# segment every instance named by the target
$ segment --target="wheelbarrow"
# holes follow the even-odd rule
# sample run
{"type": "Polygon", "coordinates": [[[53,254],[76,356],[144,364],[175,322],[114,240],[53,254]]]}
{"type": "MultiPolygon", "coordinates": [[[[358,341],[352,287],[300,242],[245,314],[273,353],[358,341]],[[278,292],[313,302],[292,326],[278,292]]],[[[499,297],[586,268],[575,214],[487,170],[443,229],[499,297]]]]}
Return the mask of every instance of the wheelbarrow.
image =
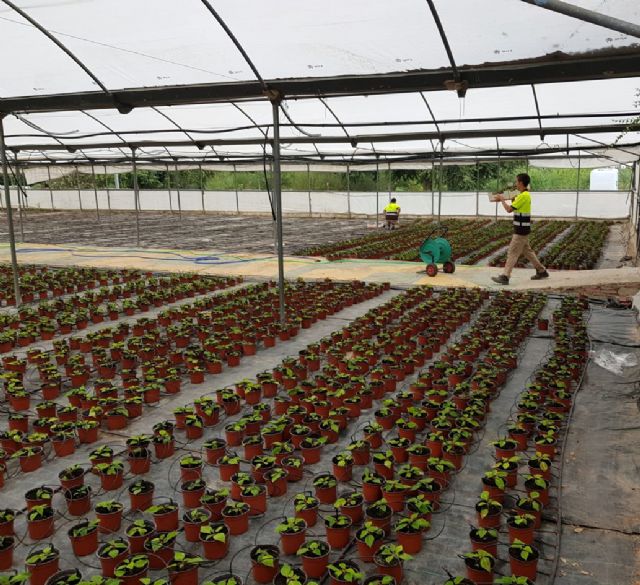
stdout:
{"type": "Polygon", "coordinates": [[[448,231],[448,227],[436,224],[420,247],[419,252],[421,260],[426,263],[426,272],[428,276],[435,277],[438,272],[438,268],[437,264],[441,263],[443,271],[448,274],[455,272],[455,264],[451,261],[452,255],[452,251],[450,243],[446,238],[448,231]]]}

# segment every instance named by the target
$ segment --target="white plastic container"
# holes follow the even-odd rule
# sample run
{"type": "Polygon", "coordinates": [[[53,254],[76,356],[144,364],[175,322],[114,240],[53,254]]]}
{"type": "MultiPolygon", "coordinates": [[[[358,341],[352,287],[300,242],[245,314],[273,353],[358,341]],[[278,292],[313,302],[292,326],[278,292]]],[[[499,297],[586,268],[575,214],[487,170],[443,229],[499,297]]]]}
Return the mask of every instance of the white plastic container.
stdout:
{"type": "Polygon", "coordinates": [[[618,191],[618,186],[619,170],[616,168],[599,168],[591,171],[590,176],[590,191],[618,191]]]}

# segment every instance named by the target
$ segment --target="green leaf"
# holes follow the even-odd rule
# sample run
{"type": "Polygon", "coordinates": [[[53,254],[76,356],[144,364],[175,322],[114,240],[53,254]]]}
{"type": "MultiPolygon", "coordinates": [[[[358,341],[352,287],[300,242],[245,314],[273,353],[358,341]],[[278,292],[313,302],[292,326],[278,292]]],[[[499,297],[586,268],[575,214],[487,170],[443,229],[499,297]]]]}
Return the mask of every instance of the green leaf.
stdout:
{"type": "Polygon", "coordinates": [[[482,557],[480,560],[480,564],[481,568],[485,570],[487,572],[492,572],[492,565],[491,561],[489,557],[482,557]]]}

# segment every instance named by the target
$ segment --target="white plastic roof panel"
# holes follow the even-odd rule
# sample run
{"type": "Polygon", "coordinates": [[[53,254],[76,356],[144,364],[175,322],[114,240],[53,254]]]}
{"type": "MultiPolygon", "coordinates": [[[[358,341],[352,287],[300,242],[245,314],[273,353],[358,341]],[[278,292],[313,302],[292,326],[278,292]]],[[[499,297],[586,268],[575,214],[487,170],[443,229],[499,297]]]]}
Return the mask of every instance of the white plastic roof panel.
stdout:
{"type": "MultiPolygon", "coordinates": [[[[363,0],[328,0],[320,1],[280,0],[274,3],[262,0],[220,0],[211,2],[265,79],[388,73],[449,67],[449,62],[428,4],[422,0],[363,0]]],[[[108,90],[254,80],[255,76],[232,41],[200,0],[14,0],[17,6],[68,47],[108,90]]],[[[515,0],[434,0],[458,66],[540,58],[559,51],[570,54],[631,46],[638,40],[515,0]]],[[[0,81],[0,97],[9,97],[81,92],[100,88],[49,39],[4,3],[0,9],[0,49],[9,58],[0,81]]],[[[634,0],[575,0],[581,6],[640,23],[640,5],[634,0]]]]}

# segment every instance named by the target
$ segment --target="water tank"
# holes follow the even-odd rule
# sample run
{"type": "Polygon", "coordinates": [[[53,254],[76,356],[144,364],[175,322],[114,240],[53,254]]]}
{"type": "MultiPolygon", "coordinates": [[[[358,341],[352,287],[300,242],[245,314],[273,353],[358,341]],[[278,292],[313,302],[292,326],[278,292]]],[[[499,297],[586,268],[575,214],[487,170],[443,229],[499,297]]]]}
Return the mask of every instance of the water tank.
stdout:
{"type": "Polygon", "coordinates": [[[618,180],[619,170],[616,168],[601,168],[592,170],[590,176],[590,190],[597,191],[618,190],[618,180]]]}

